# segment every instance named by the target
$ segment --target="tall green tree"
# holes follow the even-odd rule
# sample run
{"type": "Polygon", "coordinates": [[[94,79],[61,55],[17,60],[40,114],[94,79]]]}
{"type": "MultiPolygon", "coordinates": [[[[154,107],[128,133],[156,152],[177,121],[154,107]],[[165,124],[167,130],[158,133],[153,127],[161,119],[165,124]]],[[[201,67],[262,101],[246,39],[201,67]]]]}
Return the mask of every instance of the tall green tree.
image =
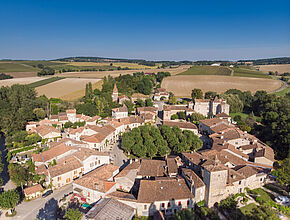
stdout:
{"type": "Polygon", "coordinates": [[[9,211],[11,215],[12,211],[16,206],[19,201],[20,198],[18,193],[14,190],[7,190],[9,191],[5,191],[0,194],[0,206],[2,209],[9,210],[9,211]]]}
{"type": "Polygon", "coordinates": [[[68,220],[81,220],[82,218],[82,213],[77,209],[72,208],[68,208],[65,213],[64,218],[68,220]]]}
{"type": "Polygon", "coordinates": [[[192,100],[197,99],[202,99],[203,97],[203,93],[201,89],[195,88],[191,91],[193,92],[191,94],[192,100]]]}

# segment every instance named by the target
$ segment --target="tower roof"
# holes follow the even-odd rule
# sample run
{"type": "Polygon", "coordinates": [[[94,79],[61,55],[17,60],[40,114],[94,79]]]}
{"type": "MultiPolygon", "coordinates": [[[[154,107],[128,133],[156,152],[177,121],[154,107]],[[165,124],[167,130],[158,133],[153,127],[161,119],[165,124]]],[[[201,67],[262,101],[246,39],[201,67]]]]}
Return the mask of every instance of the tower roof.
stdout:
{"type": "Polygon", "coordinates": [[[118,93],[118,90],[115,82],[114,86],[113,93],[118,93]]]}

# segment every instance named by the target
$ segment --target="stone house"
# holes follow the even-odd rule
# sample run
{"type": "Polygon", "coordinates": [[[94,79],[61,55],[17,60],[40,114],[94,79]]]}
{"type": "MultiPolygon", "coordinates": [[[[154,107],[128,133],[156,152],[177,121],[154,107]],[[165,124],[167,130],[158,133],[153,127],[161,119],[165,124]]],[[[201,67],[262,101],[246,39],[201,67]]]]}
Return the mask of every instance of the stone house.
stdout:
{"type": "Polygon", "coordinates": [[[29,200],[34,199],[41,196],[44,189],[43,188],[40,184],[36,184],[38,185],[34,185],[30,187],[25,188],[24,191],[25,198],[29,200]]]}
{"type": "Polygon", "coordinates": [[[121,107],[112,109],[112,118],[117,119],[124,118],[128,117],[128,107],[127,109],[126,105],[124,105],[121,107]]]}

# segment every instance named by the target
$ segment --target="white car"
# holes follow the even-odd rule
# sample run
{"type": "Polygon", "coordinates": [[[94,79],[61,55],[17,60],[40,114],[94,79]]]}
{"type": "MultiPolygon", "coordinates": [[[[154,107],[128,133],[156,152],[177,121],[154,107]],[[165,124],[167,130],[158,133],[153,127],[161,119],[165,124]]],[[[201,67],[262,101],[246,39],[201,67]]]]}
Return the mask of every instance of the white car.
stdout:
{"type": "Polygon", "coordinates": [[[277,196],[279,197],[275,198],[275,201],[278,203],[283,203],[281,204],[289,203],[289,198],[285,196],[277,196]]]}

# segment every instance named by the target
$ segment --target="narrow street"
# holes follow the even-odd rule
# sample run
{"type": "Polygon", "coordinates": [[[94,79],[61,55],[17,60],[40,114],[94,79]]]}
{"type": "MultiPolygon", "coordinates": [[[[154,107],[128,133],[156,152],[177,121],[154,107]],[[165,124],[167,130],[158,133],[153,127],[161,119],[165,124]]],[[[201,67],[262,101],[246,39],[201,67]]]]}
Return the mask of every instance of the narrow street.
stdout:
{"type": "Polygon", "coordinates": [[[15,217],[11,218],[5,217],[6,210],[4,210],[1,214],[0,219],[17,219],[22,220],[43,219],[49,220],[52,219],[56,219],[56,213],[58,206],[58,201],[66,194],[73,191],[72,184],[68,184],[70,185],[65,186],[60,189],[54,191],[52,194],[45,198],[40,197],[34,200],[28,202],[24,201],[20,204],[16,206],[17,215],[15,217]]]}

